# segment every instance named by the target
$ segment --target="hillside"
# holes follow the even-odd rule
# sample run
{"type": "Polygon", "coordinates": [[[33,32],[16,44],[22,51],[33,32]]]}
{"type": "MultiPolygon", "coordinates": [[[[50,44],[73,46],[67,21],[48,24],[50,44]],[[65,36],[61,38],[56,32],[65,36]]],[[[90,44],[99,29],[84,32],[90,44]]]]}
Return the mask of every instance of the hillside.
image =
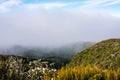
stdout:
{"type": "Polygon", "coordinates": [[[110,40],[105,40],[98,43],[94,45],[93,46],[86,49],[76,54],[72,60],[71,59],[70,65],[73,66],[81,65],[81,64],[85,65],[89,64],[94,65],[98,65],[96,66],[101,67],[105,69],[110,69],[108,68],[112,69],[116,69],[120,67],[120,39],[108,39],[110,40]]]}
{"type": "Polygon", "coordinates": [[[64,67],[65,64],[69,62],[66,62],[67,55],[65,53],[63,57],[59,56],[55,53],[51,52],[52,55],[47,55],[47,57],[40,57],[42,58],[34,57],[26,57],[11,55],[0,55],[0,80],[120,80],[120,43],[120,39],[108,39],[110,40],[105,40],[98,43],[78,53],[74,56],[72,60],[68,65],[64,67]],[[71,67],[72,66],[74,67],[71,67]]]}
{"type": "Polygon", "coordinates": [[[50,75],[52,76],[53,74],[60,65],[56,62],[53,61],[49,59],[41,59],[26,57],[17,56],[13,55],[2,55],[1,53],[0,58],[0,80],[35,80],[33,79],[37,80],[41,80],[46,79],[44,78],[50,75]]]}
{"type": "MultiPolygon", "coordinates": [[[[31,57],[35,58],[48,59],[54,62],[56,62],[56,64],[62,66],[60,65],[64,65],[68,63],[69,63],[69,62],[73,56],[74,55],[79,51],[81,51],[86,48],[94,44],[93,42],[75,42],[77,43],[72,43],[66,44],[62,46],[52,47],[46,47],[30,46],[18,46],[20,45],[13,46],[7,47],[9,48],[0,49],[0,53],[11,55],[23,56],[24,57],[31,57]]],[[[57,67],[56,65],[57,69],[59,66],[57,67]]]]}

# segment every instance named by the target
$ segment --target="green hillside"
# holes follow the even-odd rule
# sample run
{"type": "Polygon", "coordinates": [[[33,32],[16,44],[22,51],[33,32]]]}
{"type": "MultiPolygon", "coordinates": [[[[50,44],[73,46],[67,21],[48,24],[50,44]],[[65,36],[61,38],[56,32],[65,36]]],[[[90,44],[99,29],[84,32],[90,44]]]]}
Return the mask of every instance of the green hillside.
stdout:
{"type": "MultiPolygon", "coordinates": [[[[67,64],[66,59],[64,59],[65,55],[64,57],[59,56],[58,58],[57,56],[51,57],[42,57],[40,58],[24,57],[12,55],[0,55],[0,80],[120,80],[120,67],[120,39],[108,39],[110,40],[105,40],[98,43],[76,54],[73,58],[69,64],[64,67],[64,64],[67,64]],[[60,67],[63,66],[62,68],[60,67]],[[72,66],[74,67],[71,67],[72,66]]],[[[67,55],[66,56],[67,58],[67,55]]]]}
{"type": "Polygon", "coordinates": [[[119,68],[120,66],[120,39],[108,39],[110,40],[105,40],[98,43],[94,45],[93,46],[86,49],[81,52],[77,53],[71,61],[70,64],[71,66],[75,66],[83,64],[84,65],[90,64],[91,65],[98,65],[96,66],[101,67],[105,69],[109,69],[109,68],[114,70],[115,69],[119,68]]]}

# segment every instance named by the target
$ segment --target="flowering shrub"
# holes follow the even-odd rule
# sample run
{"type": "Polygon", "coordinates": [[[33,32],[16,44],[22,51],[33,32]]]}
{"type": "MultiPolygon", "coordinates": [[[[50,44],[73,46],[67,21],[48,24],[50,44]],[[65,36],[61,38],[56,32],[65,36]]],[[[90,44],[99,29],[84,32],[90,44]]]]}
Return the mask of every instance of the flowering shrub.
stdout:
{"type": "Polygon", "coordinates": [[[27,74],[26,79],[34,80],[32,79],[40,80],[44,80],[42,79],[46,80],[44,79],[49,80],[53,78],[53,74],[57,74],[56,69],[53,69],[48,67],[49,65],[49,63],[47,61],[43,62],[40,61],[42,60],[36,60],[29,63],[29,67],[30,69],[25,73],[27,74]]]}
{"type": "Polygon", "coordinates": [[[116,69],[118,70],[107,69],[103,69],[99,67],[95,66],[97,65],[92,66],[88,65],[84,66],[82,65],[74,67],[68,67],[70,66],[63,67],[59,70],[57,70],[54,68],[52,68],[52,67],[54,63],[50,63],[50,62],[46,60],[47,61],[43,61],[40,59],[31,59],[25,60],[26,58],[24,59],[16,57],[10,56],[11,57],[3,58],[5,60],[0,60],[0,80],[120,80],[120,68],[116,69]]]}
{"type": "Polygon", "coordinates": [[[53,79],[56,74],[57,76],[57,70],[51,67],[53,66],[52,64],[54,63],[50,63],[49,61],[43,61],[40,59],[24,60],[24,59],[12,56],[8,56],[10,57],[7,57],[5,61],[1,60],[0,61],[0,80],[49,80],[53,79]]]}

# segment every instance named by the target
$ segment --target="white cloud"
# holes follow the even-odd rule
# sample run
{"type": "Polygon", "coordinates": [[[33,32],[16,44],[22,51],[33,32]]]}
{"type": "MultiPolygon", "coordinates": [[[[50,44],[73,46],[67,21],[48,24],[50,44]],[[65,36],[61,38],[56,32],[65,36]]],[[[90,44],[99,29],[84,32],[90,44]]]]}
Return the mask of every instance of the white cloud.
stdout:
{"type": "Polygon", "coordinates": [[[71,5],[69,4],[71,3],[45,3],[47,4],[43,4],[44,8],[48,9],[55,8],[61,8],[67,6],[71,5]]]}
{"type": "Polygon", "coordinates": [[[87,0],[89,1],[85,1],[81,7],[84,8],[95,7],[99,7],[108,6],[116,4],[120,4],[120,0],[87,0]]]}
{"type": "MultiPolygon", "coordinates": [[[[17,44],[28,45],[26,44],[33,45],[58,45],[60,44],[83,40],[94,41],[96,41],[108,38],[115,37],[120,37],[120,26],[119,28],[120,22],[120,18],[115,17],[115,16],[111,16],[108,14],[104,13],[94,12],[91,10],[88,11],[84,10],[86,8],[100,6],[107,6],[111,5],[118,4],[120,0],[90,0],[86,2],[81,3],[81,2],[70,3],[66,2],[62,2],[44,3],[34,3],[28,4],[30,3],[24,3],[20,1],[22,0],[6,0],[0,2],[0,12],[3,12],[11,10],[12,8],[17,6],[21,10],[21,7],[23,10],[21,11],[25,11],[26,12],[10,15],[12,14],[7,14],[3,16],[0,15],[0,36],[1,38],[0,45],[3,44],[17,44]],[[48,13],[47,11],[43,11],[45,10],[63,8],[70,7],[68,6],[78,7],[82,7],[81,11],[79,12],[80,9],[67,11],[63,12],[65,11],[54,12],[48,13]],[[29,13],[28,10],[37,10],[32,12],[35,12],[33,13],[29,13]]],[[[114,15],[115,15],[118,13],[114,13],[114,15]]]]}
{"type": "Polygon", "coordinates": [[[110,2],[105,4],[104,6],[108,6],[118,4],[120,4],[120,0],[114,0],[110,2]]]}
{"type": "Polygon", "coordinates": [[[111,14],[112,16],[119,17],[120,19],[120,12],[115,12],[111,14]]]}
{"type": "Polygon", "coordinates": [[[58,2],[60,3],[54,2],[52,3],[36,3],[28,4],[24,4],[23,7],[31,10],[38,10],[43,9],[47,10],[51,9],[62,8],[72,5],[72,3],[62,3],[58,2]]]}
{"type": "Polygon", "coordinates": [[[49,13],[45,12],[41,11],[43,12],[29,13],[27,13],[17,14],[5,16],[0,16],[0,36],[1,38],[0,45],[4,44],[8,45],[6,44],[14,45],[12,44],[31,45],[45,46],[52,45],[59,45],[72,42],[79,41],[97,41],[109,38],[120,37],[120,26],[119,28],[120,22],[120,18],[119,18],[105,14],[98,13],[86,11],[83,12],[83,11],[78,12],[74,11],[69,11],[63,12],[65,11],[53,12],[49,13]]]}
{"type": "Polygon", "coordinates": [[[2,0],[4,1],[0,2],[0,12],[6,12],[10,10],[12,10],[10,9],[14,6],[20,5],[18,4],[22,3],[21,0],[2,0]]]}

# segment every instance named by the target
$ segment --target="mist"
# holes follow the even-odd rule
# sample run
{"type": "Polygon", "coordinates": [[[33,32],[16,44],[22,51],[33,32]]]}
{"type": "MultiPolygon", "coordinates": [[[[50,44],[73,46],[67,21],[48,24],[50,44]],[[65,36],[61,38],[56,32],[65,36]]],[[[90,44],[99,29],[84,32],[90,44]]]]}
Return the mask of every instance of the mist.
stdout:
{"type": "Polygon", "coordinates": [[[1,40],[0,41],[0,45],[12,45],[37,46],[58,46],[70,43],[82,41],[86,41],[97,42],[105,39],[114,38],[119,38],[120,36],[120,26],[119,28],[120,22],[120,18],[118,17],[116,17],[106,13],[102,13],[89,11],[58,11],[52,12],[42,11],[38,11],[36,12],[25,12],[15,13],[0,15],[0,36],[1,40]]]}

